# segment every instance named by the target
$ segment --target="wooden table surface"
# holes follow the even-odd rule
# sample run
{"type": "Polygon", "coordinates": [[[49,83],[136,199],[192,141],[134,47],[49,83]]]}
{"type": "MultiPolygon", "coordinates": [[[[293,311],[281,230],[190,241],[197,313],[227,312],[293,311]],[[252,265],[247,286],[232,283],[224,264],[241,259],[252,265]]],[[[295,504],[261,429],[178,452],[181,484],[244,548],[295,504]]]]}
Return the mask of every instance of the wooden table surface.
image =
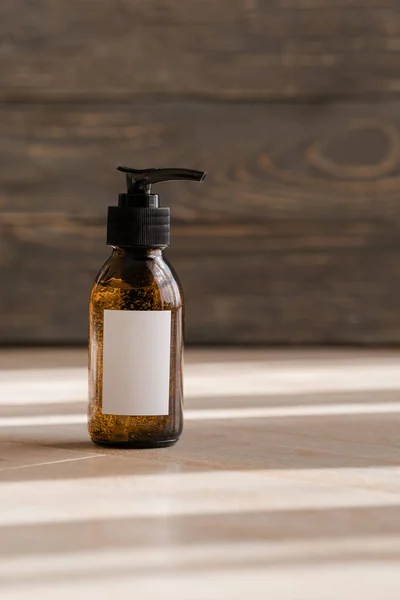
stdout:
{"type": "Polygon", "coordinates": [[[105,450],[91,445],[86,432],[86,353],[82,350],[4,350],[0,352],[0,594],[1,600],[137,598],[141,600],[233,600],[245,598],[279,600],[398,600],[400,593],[400,353],[396,351],[322,350],[192,350],[186,354],[186,421],[184,435],[175,447],[156,450],[105,450]]]}

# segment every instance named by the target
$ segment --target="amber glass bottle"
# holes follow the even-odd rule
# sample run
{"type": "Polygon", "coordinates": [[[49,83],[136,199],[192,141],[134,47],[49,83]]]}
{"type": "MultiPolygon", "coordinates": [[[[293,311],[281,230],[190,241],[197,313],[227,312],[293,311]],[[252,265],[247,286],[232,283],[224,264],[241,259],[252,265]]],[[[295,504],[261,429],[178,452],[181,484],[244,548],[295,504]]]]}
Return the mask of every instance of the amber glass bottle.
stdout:
{"type": "Polygon", "coordinates": [[[121,168],[127,175],[128,194],[120,194],[118,207],[109,207],[107,240],[114,248],[111,256],[101,269],[92,288],[89,311],[89,402],[88,419],[89,433],[93,442],[104,445],[136,448],[169,446],[178,440],[183,426],[182,404],[183,314],[183,301],[180,284],[163,256],[163,250],[169,243],[169,209],[158,207],[158,197],[150,193],[150,184],[168,179],[185,179],[200,180],[205,177],[203,173],[178,169],[154,169],[143,171],[121,168]]]}
{"type": "MultiPolygon", "coordinates": [[[[103,444],[135,446],[140,447],[165,446],[176,442],[182,430],[182,319],[183,305],[179,286],[168,265],[164,260],[160,249],[115,248],[110,258],[101,270],[93,287],[90,302],[90,355],[89,359],[90,381],[89,431],[93,441],[103,444]],[[106,310],[115,311],[168,311],[170,318],[170,359],[169,374],[168,415],[127,415],[105,414],[102,409],[104,334],[104,314],[106,310]]],[[[123,348],[110,349],[117,354],[117,361],[123,361],[122,368],[128,367],[131,371],[128,375],[134,377],[135,366],[127,364],[123,357],[118,356],[119,352],[124,352],[123,348]]],[[[150,376],[156,378],[158,364],[154,363],[150,376]]],[[[120,392],[128,394],[135,390],[125,389],[120,392]]],[[[120,386],[120,377],[114,385],[120,386]]],[[[130,399],[126,398],[128,406],[130,399]]]]}

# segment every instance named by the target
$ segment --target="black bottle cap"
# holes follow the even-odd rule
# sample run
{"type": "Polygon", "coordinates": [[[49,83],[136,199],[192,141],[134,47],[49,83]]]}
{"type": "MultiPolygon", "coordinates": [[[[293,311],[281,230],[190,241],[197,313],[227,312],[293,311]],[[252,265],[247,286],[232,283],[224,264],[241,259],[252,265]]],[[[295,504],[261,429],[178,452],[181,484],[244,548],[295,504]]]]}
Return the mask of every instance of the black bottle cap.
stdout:
{"type": "Polygon", "coordinates": [[[184,180],[201,181],[205,178],[206,173],[194,170],[174,168],[166,168],[138,170],[120,166],[117,170],[126,173],[127,193],[119,194],[118,206],[109,206],[108,211],[107,234],[107,244],[111,246],[161,248],[168,246],[170,237],[170,209],[166,207],[159,207],[159,196],[151,193],[151,184],[159,182],[173,180],[184,180]]]}

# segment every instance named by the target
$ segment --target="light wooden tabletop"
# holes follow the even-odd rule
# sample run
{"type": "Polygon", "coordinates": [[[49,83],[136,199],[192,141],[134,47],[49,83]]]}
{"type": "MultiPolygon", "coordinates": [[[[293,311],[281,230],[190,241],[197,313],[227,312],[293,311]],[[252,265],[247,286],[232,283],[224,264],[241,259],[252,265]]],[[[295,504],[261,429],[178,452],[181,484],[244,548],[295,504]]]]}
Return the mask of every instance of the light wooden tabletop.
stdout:
{"type": "Polygon", "coordinates": [[[244,598],[278,600],[399,600],[400,588],[400,351],[330,350],[267,351],[259,350],[199,350],[186,352],[186,420],[183,438],[175,447],[156,450],[106,450],[91,445],[86,432],[86,353],[81,350],[4,350],[0,352],[0,600],[97,599],[134,597],[143,600],[234,600],[244,598]]]}

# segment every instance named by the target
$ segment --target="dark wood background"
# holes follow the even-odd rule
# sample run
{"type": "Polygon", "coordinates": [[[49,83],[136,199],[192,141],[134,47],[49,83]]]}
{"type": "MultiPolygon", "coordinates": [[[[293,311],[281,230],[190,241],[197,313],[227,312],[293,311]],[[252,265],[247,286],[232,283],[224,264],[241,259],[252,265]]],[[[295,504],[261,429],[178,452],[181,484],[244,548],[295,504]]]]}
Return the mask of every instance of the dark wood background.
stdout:
{"type": "Polygon", "coordinates": [[[0,343],[78,343],[86,341],[88,295],[93,278],[110,250],[104,245],[106,210],[125,185],[115,166],[125,163],[139,168],[151,166],[183,166],[210,171],[205,184],[165,184],[158,189],[173,215],[171,259],[183,282],[187,301],[187,339],[194,343],[399,343],[400,331],[400,0],[12,0],[2,0],[0,7],[0,112],[0,343]]]}

